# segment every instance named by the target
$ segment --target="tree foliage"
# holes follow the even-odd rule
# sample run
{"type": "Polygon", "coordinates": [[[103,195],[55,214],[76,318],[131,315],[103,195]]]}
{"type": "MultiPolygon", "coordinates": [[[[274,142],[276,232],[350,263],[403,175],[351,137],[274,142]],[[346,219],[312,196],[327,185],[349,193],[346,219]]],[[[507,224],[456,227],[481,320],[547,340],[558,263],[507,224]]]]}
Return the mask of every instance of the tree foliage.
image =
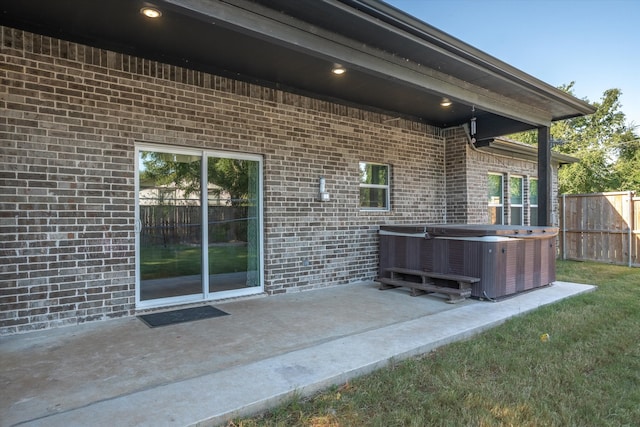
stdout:
{"type": "Polygon", "coordinates": [[[619,156],[618,160],[614,166],[616,179],[616,185],[619,190],[632,190],[640,194],[640,139],[636,137],[635,139],[622,141],[619,150],[619,156]]]}
{"type": "Polygon", "coordinates": [[[208,171],[208,182],[217,184],[212,191],[219,197],[224,192],[228,193],[230,197],[228,203],[234,206],[245,204],[249,196],[251,168],[254,162],[244,160],[225,158],[209,158],[208,171]]]}
{"type": "Polygon", "coordinates": [[[200,192],[200,179],[201,161],[190,156],[181,155],[159,152],[141,152],[141,162],[140,181],[149,183],[155,186],[170,188],[177,188],[183,191],[185,196],[189,196],[200,192]]]}
{"type": "MultiPolygon", "coordinates": [[[[559,172],[559,193],[584,193],[634,190],[640,192],[640,143],[632,125],[627,125],[625,115],[621,110],[620,97],[622,92],[618,89],[608,89],[603,94],[599,102],[593,102],[597,110],[594,114],[552,123],[550,131],[555,150],[579,158],[581,162],[563,166],[559,172]]],[[[536,131],[511,135],[510,138],[530,144],[537,144],[537,135],[536,131]]],[[[559,88],[573,95],[574,81],[568,85],[559,88]]]]}
{"type": "MultiPolygon", "coordinates": [[[[193,195],[199,196],[201,188],[201,158],[182,155],[177,155],[159,152],[142,152],[142,159],[144,166],[141,171],[141,180],[153,183],[157,186],[163,186],[181,190],[186,197],[193,195]]],[[[222,194],[227,197],[227,204],[234,206],[246,204],[250,186],[249,181],[253,162],[242,160],[226,158],[208,158],[207,176],[208,182],[213,187],[208,190],[219,198],[222,194]]]]}

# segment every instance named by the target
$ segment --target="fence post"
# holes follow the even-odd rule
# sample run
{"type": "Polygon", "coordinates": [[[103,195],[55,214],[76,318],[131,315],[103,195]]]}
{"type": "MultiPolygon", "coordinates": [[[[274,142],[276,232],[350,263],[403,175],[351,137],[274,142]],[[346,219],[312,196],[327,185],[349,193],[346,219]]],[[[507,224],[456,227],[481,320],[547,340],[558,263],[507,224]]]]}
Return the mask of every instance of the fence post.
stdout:
{"type": "Polygon", "coordinates": [[[633,192],[629,190],[628,195],[628,210],[627,208],[628,215],[627,219],[628,233],[628,266],[632,268],[632,250],[633,228],[634,228],[632,212],[633,204],[633,192]]]}
{"type": "Polygon", "coordinates": [[[562,197],[562,252],[562,259],[566,261],[566,194],[563,194],[562,197]]]}

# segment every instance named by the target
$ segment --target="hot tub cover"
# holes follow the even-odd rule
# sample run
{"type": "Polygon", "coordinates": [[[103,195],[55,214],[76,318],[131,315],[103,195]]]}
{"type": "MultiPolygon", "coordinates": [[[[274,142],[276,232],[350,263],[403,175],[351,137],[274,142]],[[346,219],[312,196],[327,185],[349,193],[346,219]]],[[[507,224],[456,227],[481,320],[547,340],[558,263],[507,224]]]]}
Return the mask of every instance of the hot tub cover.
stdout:
{"type": "Polygon", "coordinates": [[[558,228],[547,226],[491,225],[486,224],[413,224],[409,225],[383,225],[379,227],[381,231],[396,233],[417,234],[424,233],[426,238],[441,237],[471,237],[494,236],[529,238],[552,237],[558,234],[558,228]]]}

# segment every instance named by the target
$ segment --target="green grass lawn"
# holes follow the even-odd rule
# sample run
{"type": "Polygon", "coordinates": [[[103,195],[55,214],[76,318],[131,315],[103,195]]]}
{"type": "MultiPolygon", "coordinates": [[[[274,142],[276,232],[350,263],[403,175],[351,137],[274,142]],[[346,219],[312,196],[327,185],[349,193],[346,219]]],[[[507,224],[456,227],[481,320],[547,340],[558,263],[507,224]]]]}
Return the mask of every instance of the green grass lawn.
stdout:
{"type": "Polygon", "coordinates": [[[261,416],[233,421],[232,426],[561,426],[640,426],[640,269],[592,263],[558,262],[557,272],[558,280],[599,285],[598,291],[565,300],[513,319],[470,340],[449,345],[421,357],[397,363],[308,399],[296,399],[261,416]],[[545,343],[539,338],[547,332],[551,338],[545,343]]]}
{"type": "MultiPolygon", "coordinates": [[[[169,247],[155,246],[141,247],[141,279],[146,280],[168,277],[196,275],[201,273],[201,250],[199,246],[175,245],[169,247]]],[[[247,271],[247,245],[220,245],[209,247],[209,273],[214,274],[247,271]]]]}

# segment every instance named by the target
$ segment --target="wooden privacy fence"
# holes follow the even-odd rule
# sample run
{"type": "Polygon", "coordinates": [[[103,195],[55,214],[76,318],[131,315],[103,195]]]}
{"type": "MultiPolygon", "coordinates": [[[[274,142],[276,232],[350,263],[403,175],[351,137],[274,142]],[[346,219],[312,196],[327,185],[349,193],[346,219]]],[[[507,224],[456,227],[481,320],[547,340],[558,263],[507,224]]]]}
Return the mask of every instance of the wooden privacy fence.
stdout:
{"type": "MultiPolygon", "coordinates": [[[[141,246],[152,245],[199,244],[202,239],[202,223],[201,207],[197,205],[142,205],[140,209],[141,234],[141,246]]],[[[247,224],[249,208],[245,206],[208,206],[208,237],[209,243],[217,243],[235,241],[247,241],[247,224]]]]}
{"type": "Polygon", "coordinates": [[[640,197],[635,197],[634,192],[620,192],[568,195],[562,195],[560,199],[560,238],[559,246],[562,259],[597,261],[632,266],[640,266],[639,254],[640,250],[640,197]]]}

